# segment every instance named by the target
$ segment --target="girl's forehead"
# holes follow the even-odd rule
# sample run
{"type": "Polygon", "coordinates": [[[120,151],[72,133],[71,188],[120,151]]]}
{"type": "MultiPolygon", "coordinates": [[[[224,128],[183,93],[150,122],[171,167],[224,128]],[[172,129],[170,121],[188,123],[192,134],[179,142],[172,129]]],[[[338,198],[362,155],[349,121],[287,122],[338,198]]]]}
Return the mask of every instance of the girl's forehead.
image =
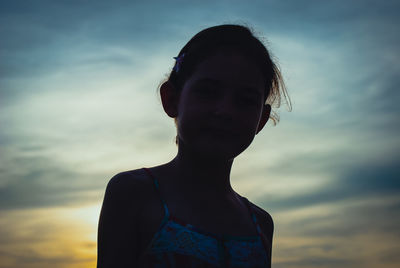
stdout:
{"type": "Polygon", "coordinates": [[[263,88],[264,80],[261,72],[255,63],[245,56],[235,53],[219,53],[205,59],[199,63],[189,80],[196,83],[225,84],[243,85],[255,87],[262,86],[263,88]]]}

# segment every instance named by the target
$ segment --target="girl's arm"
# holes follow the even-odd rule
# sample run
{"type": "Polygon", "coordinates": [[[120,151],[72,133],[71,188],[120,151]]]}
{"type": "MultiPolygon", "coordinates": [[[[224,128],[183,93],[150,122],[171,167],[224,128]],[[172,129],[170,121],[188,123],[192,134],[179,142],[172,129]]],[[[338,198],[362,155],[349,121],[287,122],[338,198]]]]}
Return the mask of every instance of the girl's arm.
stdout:
{"type": "Polygon", "coordinates": [[[98,230],[98,247],[97,268],[126,267],[135,267],[137,259],[137,237],[136,232],[137,224],[135,219],[138,212],[136,199],[138,190],[134,185],[134,181],[127,172],[115,175],[109,182],[107,186],[103,203],[100,215],[98,230]]]}

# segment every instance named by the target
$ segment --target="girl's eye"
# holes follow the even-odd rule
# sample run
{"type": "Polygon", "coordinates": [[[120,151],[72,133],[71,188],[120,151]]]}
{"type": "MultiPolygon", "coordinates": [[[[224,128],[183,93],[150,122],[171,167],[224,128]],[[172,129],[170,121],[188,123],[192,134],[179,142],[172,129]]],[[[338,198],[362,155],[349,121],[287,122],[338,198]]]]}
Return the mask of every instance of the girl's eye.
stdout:
{"type": "Polygon", "coordinates": [[[200,88],[197,92],[200,96],[209,97],[217,95],[217,90],[213,88],[209,88],[205,87],[206,88],[200,88]]]}
{"type": "Polygon", "coordinates": [[[258,99],[256,97],[250,96],[240,96],[239,98],[239,102],[244,104],[253,105],[257,103],[258,99]]]}

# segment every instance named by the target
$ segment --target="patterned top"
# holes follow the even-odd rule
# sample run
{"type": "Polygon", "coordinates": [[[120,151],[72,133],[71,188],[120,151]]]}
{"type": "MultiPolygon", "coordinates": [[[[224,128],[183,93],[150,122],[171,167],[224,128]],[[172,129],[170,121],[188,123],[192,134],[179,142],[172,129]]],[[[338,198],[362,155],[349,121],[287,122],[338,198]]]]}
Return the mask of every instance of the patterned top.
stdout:
{"type": "Polygon", "coordinates": [[[232,267],[236,268],[243,267],[270,267],[270,262],[271,258],[269,249],[270,245],[262,235],[254,213],[251,208],[250,203],[246,198],[242,198],[246,204],[251,214],[258,233],[258,236],[234,236],[215,234],[201,230],[192,225],[185,223],[179,219],[171,215],[167,205],[160,193],[157,179],[153,176],[149,170],[145,168],[146,171],[153,180],[156,191],[159,196],[164,208],[165,214],[164,218],[147,249],[140,260],[140,267],[152,267],[156,268],[173,267],[232,267]]]}

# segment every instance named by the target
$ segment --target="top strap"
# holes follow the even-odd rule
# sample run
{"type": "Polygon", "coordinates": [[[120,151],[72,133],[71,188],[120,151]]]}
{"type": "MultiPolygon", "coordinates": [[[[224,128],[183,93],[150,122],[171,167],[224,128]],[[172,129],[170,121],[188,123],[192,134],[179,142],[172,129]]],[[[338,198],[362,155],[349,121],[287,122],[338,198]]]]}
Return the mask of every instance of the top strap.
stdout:
{"type": "Polygon", "coordinates": [[[158,181],[148,168],[143,168],[149,176],[153,181],[156,193],[157,193],[161,201],[164,208],[165,214],[163,222],[168,219],[170,215],[169,210],[165,201],[159,189],[159,185],[158,181]]]}
{"type": "MultiPolygon", "coordinates": [[[[251,214],[251,216],[256,227],[257,231],[258,234],[261,239],[263,245],[267,255],[270,257],[271,251],[270,243],[269,243],[267,238],[262,234],[261,229],[258,222],[254,212],[254,208],[253,210],[250,202],[247,198],[243,197],[251,214]]],[[[267,266],[270,267],[270,266],[271,265],[267,266]]],[[[269,259],[270,261],[270,258],[269,259]]]]}
{"type": "Polygon", "coordinates": [[[258,235],[260,235],[262,237],[261,233],[261,229],[258,223],[257,219],[253,210],[249,201],[246,197],[242,197],[245,201],[247,207],[251,215],[251,217],[256,228],[258,235]]]}

